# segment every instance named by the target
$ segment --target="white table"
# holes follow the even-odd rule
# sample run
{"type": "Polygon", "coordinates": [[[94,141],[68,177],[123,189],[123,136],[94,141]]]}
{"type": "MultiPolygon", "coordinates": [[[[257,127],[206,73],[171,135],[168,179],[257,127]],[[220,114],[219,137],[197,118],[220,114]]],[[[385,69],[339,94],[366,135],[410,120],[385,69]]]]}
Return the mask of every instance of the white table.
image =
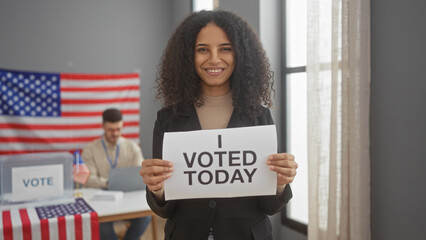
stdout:
{"type": "Polygon", "coordinates": [[[95,192],[99,191],[99,189],[87,188],[83,188],[78,190],[78,192],[82,193],[82,198],[98,213],[99,222],[106,222],[123,220],[147,216],[151,216],[152,228],[154,239],[157,240],[155,212],[154,214],[146,202],[145,190],[139,191],[124,192],[123,198],[115,201],[101,200],[97,200],[93,199],[95,192]]]}

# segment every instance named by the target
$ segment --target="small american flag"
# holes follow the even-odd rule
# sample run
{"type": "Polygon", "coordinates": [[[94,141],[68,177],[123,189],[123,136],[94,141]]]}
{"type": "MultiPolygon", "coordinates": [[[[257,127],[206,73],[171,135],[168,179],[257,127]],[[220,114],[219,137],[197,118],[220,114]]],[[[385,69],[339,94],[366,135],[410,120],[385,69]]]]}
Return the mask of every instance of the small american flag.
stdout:
{"type": "Polygon", "coordinates": [[[99,240],[99,226],[98,217],[95,211],[81,198],[77,198],[75,203],[63,204],[41,207],[32,207],[2,211],[0,219],[0,239],[11,240],[19,239],[44,240],[92,240],[99,240]]]}
{"type": "Polygon", "coordinates": [[[78,149],[74,153],[73,173],[73,177],[74,181],[78,183],[85,184],[87,181],[90,175],[90,171],[89,170],[82,159],[78,149]]]}
{"type": "Polygon", "coordinates": [[[81,149],[88,143],[102,135],[102,113],[105,109],[114,107],[122,110],[124,123],[123,136],[139,143],[139,103],[140,95],[139,91],[140,79],[138,73],[116,74],[90,74],[30,72],[4,70],[0,70],[0,155],[10,154],[59,151],[67,151],[71,152],[77,149],[81,149]]]}

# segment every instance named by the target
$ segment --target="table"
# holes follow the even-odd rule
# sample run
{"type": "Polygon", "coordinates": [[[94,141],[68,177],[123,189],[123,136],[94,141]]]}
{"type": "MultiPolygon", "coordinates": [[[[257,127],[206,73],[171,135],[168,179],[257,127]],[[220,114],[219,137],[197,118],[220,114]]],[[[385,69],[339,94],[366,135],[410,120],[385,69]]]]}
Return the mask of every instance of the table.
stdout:
{"type": "Polygon", "coordinates": [[[157,239],[156,224],[156,215],[150,208],[146,201],[145,190],[137,191],[124,192],[123,198],[115,201],[101,200],[97,200],[93,199],[94,194],[100,189],[88,188],[83,188],[78,190],[82,195],[81,197],[97,212],[100,223],[105,222],[124,220],[134,218],[147,216],[151,216],[152,228],[154,239],[155,240],[157,239]]]}

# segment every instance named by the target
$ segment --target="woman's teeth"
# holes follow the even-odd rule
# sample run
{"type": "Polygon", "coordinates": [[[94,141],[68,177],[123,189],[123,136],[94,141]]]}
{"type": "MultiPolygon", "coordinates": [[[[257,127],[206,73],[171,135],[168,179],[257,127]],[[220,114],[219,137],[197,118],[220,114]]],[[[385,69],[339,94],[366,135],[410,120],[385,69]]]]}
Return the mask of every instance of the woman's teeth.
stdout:
{"type": "Polygon", "coordinates": [[[210,73],[219,73],[223,70],[221,69],[208,69],[207,71],[210,73]]]}

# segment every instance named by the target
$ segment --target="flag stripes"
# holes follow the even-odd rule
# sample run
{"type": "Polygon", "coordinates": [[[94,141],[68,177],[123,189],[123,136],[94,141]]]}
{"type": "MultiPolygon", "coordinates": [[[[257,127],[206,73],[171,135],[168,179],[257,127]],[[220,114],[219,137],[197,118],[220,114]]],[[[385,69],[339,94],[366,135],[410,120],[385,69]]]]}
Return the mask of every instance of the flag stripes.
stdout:
{"type": "MultiPolygon", "coordinates": [[[[0,222],[0,239],[15,240],[21,239],[24,240],[54,240],[59,239],[74,240],[99,240],[99,223],[97,214],[93,211],[80,214],[59,216],[56,217],[40,219],[34,207],[27,207],[29,208],[17,209],[12,209],[0,212],[1,213],[0,222]]],[[[80,204],[82,200],[78,200],[79,204],[80,204]]]]}

